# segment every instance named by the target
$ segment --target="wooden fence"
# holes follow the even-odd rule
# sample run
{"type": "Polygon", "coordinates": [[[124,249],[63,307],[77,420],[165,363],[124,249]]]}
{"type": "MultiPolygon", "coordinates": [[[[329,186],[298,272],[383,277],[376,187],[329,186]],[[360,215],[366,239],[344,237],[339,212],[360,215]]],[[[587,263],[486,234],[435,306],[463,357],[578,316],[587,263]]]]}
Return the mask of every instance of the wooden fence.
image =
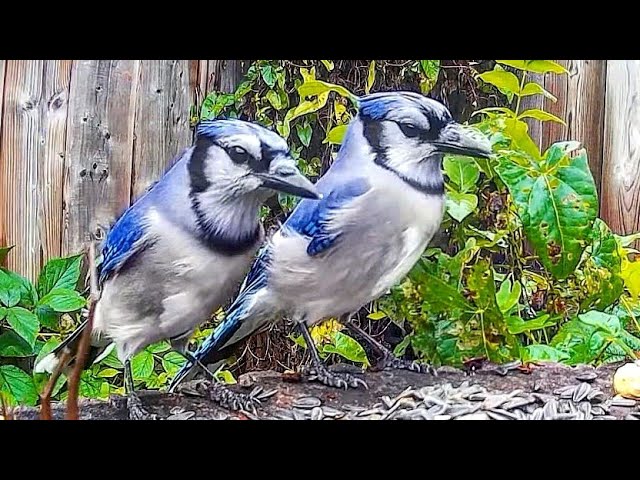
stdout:
{"type": "MultiPolygon", "coordinates": [[[[0,245],[17,245],[7,261],[7,266],[33,279],[48,258],[80,251],[88,234],[100,225],[107,225],[163,172],[168,161],[191,141],[189,110],[203,92],[213,89],[231,91],[242,76],[247,61],[195,60],[4,61],[0,62],[0,245]]],[[[601,215],[618,234],[640,230],[640,61],[561,60],[570,71],[570,76],[541,78],[547,89],[559,99],[555,104],[545,99],[545,109],[567,120],[567,125],[531,123],[532,135],[544,148],[555,140],[572,139],[585,143],[601,200],[601,215]]],[[[528,108],[543,100],[528,97],[528,108]]]]}

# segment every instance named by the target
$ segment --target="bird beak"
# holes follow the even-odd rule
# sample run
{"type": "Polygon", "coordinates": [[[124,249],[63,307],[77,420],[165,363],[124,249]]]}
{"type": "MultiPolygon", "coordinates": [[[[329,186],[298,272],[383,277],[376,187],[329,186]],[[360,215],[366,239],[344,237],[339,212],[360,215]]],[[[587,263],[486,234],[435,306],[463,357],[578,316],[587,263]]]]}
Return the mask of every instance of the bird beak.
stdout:
{"type": "Polygon", "coordinates": [[[255,173],[254,175],[261,179],[264,187],[284,193],[293,195],[304,198],[317,199],[322,197],[312,182],[307,179],[299,170],[296,166],[293,158],[286,156],[282,156],[272,160],[270,171],[266,173],[255,173]]]}
{"type": "Polygon", "coordinates": [[[491,145],[487,138],[475,129],[463,126],[455,122],[451,122],[442,129],[438,138],[432,144],[442,153],[446,153],[464,155],[476,157],[489,158],[492,153],[491,145]]]}

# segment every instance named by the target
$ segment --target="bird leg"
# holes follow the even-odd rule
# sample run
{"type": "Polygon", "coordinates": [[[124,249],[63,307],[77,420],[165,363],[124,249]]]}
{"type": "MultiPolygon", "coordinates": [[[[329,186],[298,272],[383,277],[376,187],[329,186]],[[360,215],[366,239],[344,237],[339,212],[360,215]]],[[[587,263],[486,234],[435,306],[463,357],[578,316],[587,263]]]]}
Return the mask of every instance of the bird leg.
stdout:
{"type": "Polygon", "coordinates": [[[329,371],[325,364],[322,362],[309,330],[305,322],[300,322],[299,327],[304,338],[311,355],[311,368],[306,367],[304,373],[309,376],[309,380],[316,380],[328,386],[348,389],[348,387],[356,388],[360,385],[368,389],[366,382],[359,378],[353,376],[347,373],[337,373],[329,371]]]}
{"type": "Polygon", "coordinates": [[[125,385],[125,389],[127,396],[127,408],[129,412],[129,418],[132,420],[156,420],[157,418],[156,414],[151,414],[144,408],[141,400],[135,391],[134,386],[130,360],[129,359],[125,361],[124,381],[125,385]]]}
{"type": "Polygon", "coordinates": [[[376,365],[376,369],[380,370],[389,369],[400,369],[409,370],[421,373],[430,373],[437,376],[436,370],[431,366],[427,364],[397,358],[391,351],[359,327],[354,324],[350,317],[343,317],[340,322],[345,324],[352,332],[366,340],[375,351],[382,357],[376,365]]]}
{"type": "Polygon", "coordinates": [[[259,386],[253,389],[251,393],[247,394],[237,393],[230,389],[225,385],[219,382],[215,375],[201,362],[197,359],[189,352],[185,350],[180,352],[191,364],[199,366],[210,378],[210,381],[204,380],[198,382],[194,391],[187,386],[179,385],[176,391],[187,394],[194,394],[206,397],[223,407],[232,410],[243,410],[250,411],[255,414],[256,408],[261,406],[262,401],[265,400],[275,394],[278,390],[265,391],[259,386]]]}

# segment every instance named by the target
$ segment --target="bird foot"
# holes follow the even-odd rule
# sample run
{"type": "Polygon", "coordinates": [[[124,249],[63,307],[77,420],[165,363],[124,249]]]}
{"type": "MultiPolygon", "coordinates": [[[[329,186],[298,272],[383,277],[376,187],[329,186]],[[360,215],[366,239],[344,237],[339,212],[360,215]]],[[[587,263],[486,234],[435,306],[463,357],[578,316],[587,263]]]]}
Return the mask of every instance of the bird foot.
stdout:
{"type": "MultiPolygon", "coordinates": [[[[220,383],[207,380],[202,380],[195,385],[196,394],[207,398],[225,408],[231,410],[252,412],[255,416],[257,408],[262,406],[262,402],[278,392],[274,389],[266,392],[262,387],[256,386],[249,394],[237,393],[220,383]]],[[[193,393],[191,388],[189,392],[185,389],[178,387],[178,390],[184,393],[193,393]]]]}
{"type": "Polygon", "coordinates": [[[346,391],[349,387],[354,388],[361,386],[368,390],[368,386],[365,381],[348,373],[337,373],[329,371],[326,366],[322,365],[317,366],[312,366],[305,369],[304,373],[309,381],[317,381],[327,386],[338,388],[344,388],[346,391]]]}
{"type": "Polygon", "coordinates": [[[157,420],[157,415],[149,413],[143,406],[142,402],[137,394],[130,394],[127,398],[127,407],[129,414],[129,420],[157,420]]]}
{"type": "Polygon", "coordinates": [[[399,359],[391,354],[384,356],[376,366],[376,370],[395,369],[404,370],[408,370],[420,373],[428,373],[437,376],[436,369],[430,365],[423,363],[401,359],[399,359]]]}

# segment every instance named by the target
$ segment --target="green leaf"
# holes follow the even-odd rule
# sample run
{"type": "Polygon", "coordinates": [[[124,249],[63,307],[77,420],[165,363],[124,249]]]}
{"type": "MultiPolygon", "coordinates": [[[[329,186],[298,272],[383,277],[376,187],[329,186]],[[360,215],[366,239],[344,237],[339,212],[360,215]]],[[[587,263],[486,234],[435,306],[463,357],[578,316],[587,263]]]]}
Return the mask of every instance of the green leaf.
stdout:
{"type": "Polygon", "coordinates": [[[282,124],[277,124],[276,127],[281,136],[287,139],[290,132],[290,122],[299,117],[316,111],[325,106],[328,99],[329,92],[327,91],[324,93],[320,94],[312,100],[302,102],[297,106],[289,110],[286,115],[282,124]]]}
{"type": "Polygon", "coordinates": [[[431,91],[436,84],[439,75],[440,67],[440,60],[420,60],[420,64],[424,77],[420,79],[420,83],[421,93],[424,95],[431,91]]]}
{"type": "Polygon", "coordinates": [[[622,328],[620,321],[616,316],[597,311],[594,310],[580,315],[578,315],[578,319],[585,324],[592,326],[615,337],[619,336],[622,328]]]}
{"type": "Polygon", "coordinates": [[[149,345],[145,350],[146,350],[150,353],[155,354],[159,354],[167,351],[171,349],[171,347],[169,343],[165,341],[164,341],[149,345]]]}
{"type": "Polygon", "coordinates": [[[636,233],[624,236],[614,235],[614,236],[622,248],[623,247],[628,247],[635,242],[639,240],[640,240],[640,232],[636,233]]]}
{"type": "Polygon", "coordinates": [[[534,118],[541,121],[551,121],[559,123],[566,126],[566,124],[563,120],[556,116],[552,114],[542,110],[538,109],[530,109],[525,111],[518,115],[518,119],[530,118],[534,118]]]}
{"type": "Polygon", "coordinates": [[[12,307],[6,311],[6,319],[8,323],[17,334],[21,337],[33,348],[39,329],[39,323],[35,314],[24,308],[20,307],[12,307]]]}
{"type": "Polygon", "coordinates": [[[382,311],[375,311],[377,312],[373,312],[367,315],[367,318],[373,320],[380,320],[386,317],[387,315],[382,311]]]}
{"type": "Polygon", "coordinates": [[[13,331],[9,330],[0,335],[0,357],[27,357],[33,355],[33,348],[21,337],[13,331]]]}
{"type": "Polygon", "coordinates": [[[504,133],[512,140],[516,147],[527,154],[532,158],[538,160],[541,156],[541,155],[537,145],[531,138],[528,133],[528,125],[521,120],[513,118],[507,118],[505,121],[505,126],[504,133]]]}
{"type": "Polygon", "coordinates": [[[369,65],[367,81],[365,87],[365,94],[369,94],[372,87],[375,81],[376,76],[376,72],[375,68],[376,64],[375,60],[372,60],[369,65]]]}
{"type": "Polygon", "coordinates": [[[469,315],[475,313],[476,309],[455,288],[449,285],[438,278],[424,271],[414,268],[410,274],[419,284],[418,288],[431,312],[435,314],[441,313],[450,315],[452,310],[458,310],[469,315]]]}
{"type": "Polygon", "coordinates": [[[331,60],[320,60],[327,70],[327,71],[331,72],[334,68],[334,62],[331,60]]]}
{"type": "Polygon", "coordinates": [[[148,352],[144,350],[133,357],[131,364],[132,372],[134,380],[144,380],[148,378],[154,371],[154,360],[153,355],[148,352]]]}
{"type": "Polygon", "coordinates": [[[230,385],[238,383],[232,373],[228,370],[221,370],[215,373],[216,378],[224,383],[230,385]]]}
{"type": "Polygon", "coordinates": [[[496,62],[502,64],[521,70],[526,70],[528,60],[496,60],[496,62]]]}
{"type": "Polygon", "coordinates": [[[50,337],[44,344],[38,353],[34,362],[35,365],[40,362],[43,358],[54,350],[61,342],[59,337],[50,337]]]}
{"type": "Polygon", "coordinates": [[[14,277],[10,276],[9,272],[5,272],[4,270],[0,270],[0,302],[7,307],[12,307],[16,305],[20,302],[21,294],[20,289],[20,285],[14,277]]]}
{"type": "Polygon", "coordinates": [[[86,370],[82,372],[79,384],[79,392],[81,397],[88,398],[94,398],[103,399],[109,397],[109,384],[104,379],[93,373],[93,370],[86,370]]]}
{"type": "Polygon", "coordinates": [[[162,359],[162,365],[164,370],[171,376],[175,375],[182,366],[186,363],[186,359],[178,353],[174,351],[169,351],[162,359]]]}
{"type": "Polygon", "coordinates": [[[261,75],[266,84],[271,88],[275,86],[277,79],[275,70],[272,65],[262,65],[260,70],[261,75]]]}
{"type": "Polygon", "coordinates": [[[77,255],[72,257],[62,258],[55,258],[46,263],[39,276],[37,284],[37,290],[39,297],[43,297],[52,290],[58,288],[70,289],[75,290],[81,273],[82,255],[77,255]]]}
{"type": "Polygon", "coordinates": [[[60,327],[59,323],[60,315],[53,310],[47,306],[39,305],[35,307],[34,313],[36,314],[41,325],[51,330],[58,331],[60,327]]]}
{"type": "MultiPolygon", "coordinates": [[[[33,380],[36,390],[39,395],[43,394],[48,385],[50,379],[50,375],[46,373],[37,373],[33,375],[33,380]]],[[[53,398],[61,391],[67,379],[66,375],[63,372],[57,380],[51,393],[53,398]]]]}
{"type": "Polygon", "coordinates": [[[121,373],[117,370],[112,368],[107,368],[103,370],[102,370],[98,373],[98,377],[103,378],[112,378],[121,373]]]}
{"type": "Polygon", "coordinates": [[[296,128],[298,136],[301,142],[305,147],[309,147],[310,142],[312,137],[312,129],[311,125],[307,122],[305,122],[304,125],[296,124],[296,128]]]}
{"type": "Polygon", "coordinates": [[[530,60],[527,65],[526,70],[531,72],[538,73],[542,74],[552,72],[550,73],[565,74],[569,73],[567,69],[561,65],[556,62],[549,60],[530,60]]]}
{"type": "Polygon", "coordinates": [[[498,306],[496,298],[495,283],[493,275],[493,269],[491,268],[488,260],[483,259],[477,262],[472,268],[471,273],[467,280],[467,286],[471,296],[476,306],[483,310],[486,319],[493,323],[498,324],[502,323],[502,314],[498,306]]]}
{"type": "Polygon", "coordinates": [[[470,157],[447,155],[444,159],[443,165],[445,172],[450,180],[458,186],[460,194],[468,192],[474,187],[480,176],[480,170],[476,162],[470,157]]]}
{"type": "Polygon", "coordinates": [[[341,144],[347,131],[348,125],[339,125],[332,128],[327,134],[325,139],[323,143],[337,144],[341,144]]]}
{"type": "Polygon", "coordinates": [[[13,246],[9,246],[7,247],[0,247],[0,264],[2,264],[10,251],[15,247],[13,246]]]}
{"type": "Polygon", "coordinates": [[[405,353],[407,349],[411,342],[411,337],[412,336],[408,335],[404,337],[404,339],[398,344],[397,344],[393,351],[394,356],[398,357],[402,357],[405,353]]]}
{"type": "Polygon", "coordinates": [[[513,73],[502,70],[492,70],[478,75],[484,82],[489,83],[497,87],[502,93],[518,93],[520,90],[520,81],[513,73]]]}
{"type": "Polygon", "coordinates": [[[39,306],[46,306],[57,312],[63,313],[76,311],[86,306],[86,301],[79,293],[74,290],[63,288],[55,288],[43,297],[40,299],[39,306]]]}
{"type": "Polygon", "coordinates": [[[537,344],[535,345],[527,345],[524,350],[523,361],[526,362],[546,361],[553,362],[561,362],[568,359],[569,355],[562,351],[550,346],[537,344]]]}
{"type": "Polygon", "coordinates": [[[549,327],[554,326],[558,323],[559,319],[558,317],[553,318],[548,314],[543,314],[531,320],[524,320],[517,316],[511,316],[506,319],[507,326],[509,333],[514,334],[514,335],[542,329],[549,327]]]}
{"type": "Polygon", "coordinates": [[[586,154],[584,150],[574,158],[567,156],[552,166],[547,162],[516,162],[517,158],[501,155],[495,169],[510,191],[526,234],[545,268],[559,279],[565,278],[573,272],[579,261],[597,214],[598,202],[595,184],[588,166],[586,154]]]}
{"type": "Polygon", "coordinates": [[[501,285],[496,295],[496,300],[501,311],[505,314],[514,308],[518,303],[522,289],[520,282],[515,282],[512,286],[511,280],[507,278],[501,285]]]}
{"type": "Polygon", "coordinates": [[[329,92],[333,91],[344,97],[349,99],[353,102],[357,102],[357,97],[344,87],[334,84],[318,80],[307,80],[297,88],[301,99],[304,99],[310,96],[328,95],[329,92]]]}
{"type": "Polygon", "coordinates": [[[113,368],[119,369],[123,369],[124,366],[118,357],[115,348],[115,344],[111,343],[113,344],[109,345],[105,351],[109,351],[100,363],[113,368]]]}
{"type": "Polygon", "coordinates": [[[277,92],[273,90],[269,90],[266,95],[266,98],[273,107],[276,110],[280,110],[285,107],[285,105],[282,101],[281,97],[277,92]]]}
{"type": "Polygon", "coordinates": [[[8,394],[8,399],[12,404],[16,402],[23,405],[28,405],[32,406],[36,404],[38,399],[38,393],[32,378],[26,373],[14,365],[2,365],[0,368],[0,391],[8,394]]]}
{"type": "Polygon", "coordinates": [[[333,343],[322,346],[325,353],[332,353],[340,355],[350,361],[364,364],[368,366],[369,362],[367,358],[366,353],[362,346],[354,339],[343,333],[338,331],[333,333],[333,343]]]}
{"type": "Polygon", "coordinates": [[[558,101],[556,97],[546,90],[540,85],[534,82],[530,82],[525,85],[520,93],[521,97],[539,94],[541,94],[554,102],[558,101]]]}
{"type": "Polygon", "coordinates": [[[460,193],[453,191],[448,191],[446,197],[446,205],[447,213],[453,218],[459,222],[461,222],[477,208],[478,203],[478,199],[475,194],[467,193],[460,193]]]}

